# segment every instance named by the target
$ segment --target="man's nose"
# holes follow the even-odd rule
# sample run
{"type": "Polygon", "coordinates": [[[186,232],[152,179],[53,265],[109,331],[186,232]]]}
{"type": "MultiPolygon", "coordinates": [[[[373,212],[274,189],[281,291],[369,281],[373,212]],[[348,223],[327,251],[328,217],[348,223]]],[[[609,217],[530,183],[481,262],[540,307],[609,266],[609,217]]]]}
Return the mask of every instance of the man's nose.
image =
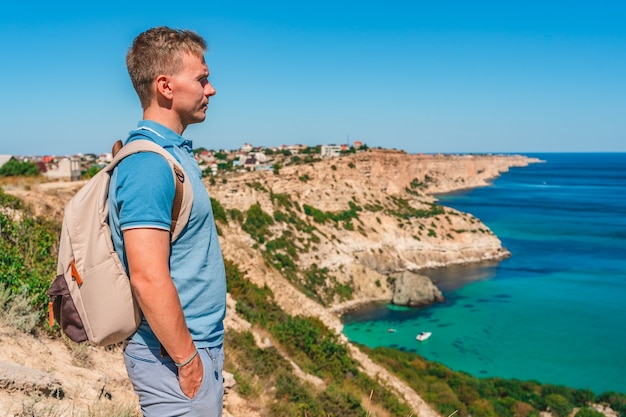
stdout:
{"type": "Polygon", "coordinates": [[[205,84],[205,96],[209,97],[215,95],[216,93],[216,91],[210,82],[207,82],[206,86],[205,84]]]}

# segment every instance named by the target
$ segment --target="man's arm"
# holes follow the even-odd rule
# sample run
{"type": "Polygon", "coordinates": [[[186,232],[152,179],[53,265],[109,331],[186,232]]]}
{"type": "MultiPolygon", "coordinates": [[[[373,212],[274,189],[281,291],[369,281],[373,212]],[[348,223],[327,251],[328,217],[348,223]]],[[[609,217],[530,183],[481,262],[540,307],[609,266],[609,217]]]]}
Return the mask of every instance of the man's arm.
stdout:
{"type": "MultiPolygon", "coordinates": [[[[175,363],[183,363],[193,356],[196,349],[186,324],[178,294],[170,275],[169,265],[170,247],[170,236],[169,231],[150,228],[137,228],[124,230],[124,243],[127,257],[131,283],[140,307],[150,326],[158,339],[175,363]]],[[[203,376],[203,370],[201,361],[197,355],[190,363],[178,369],[180,386],[183,391],[189,398],[193,398],[200,386],[203,376]]]]}

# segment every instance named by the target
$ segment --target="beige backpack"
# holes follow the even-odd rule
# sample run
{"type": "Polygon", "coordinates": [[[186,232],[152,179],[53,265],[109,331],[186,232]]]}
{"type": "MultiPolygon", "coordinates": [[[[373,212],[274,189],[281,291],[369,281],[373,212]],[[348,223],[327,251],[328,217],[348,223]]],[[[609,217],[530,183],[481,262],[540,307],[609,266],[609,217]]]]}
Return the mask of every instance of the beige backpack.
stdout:
{"type": "Polygon", "coordinates": [[[51,298],[49,305],[49,317],[51,326],[57,321],[66,335],[76,342],[88,341],[95,345],[108,345],[123,341],[135,332],[140,323],[141,313],[133,295],[128,276],[113,246],[108,220],[109,212],[108,194],[111,175],[116,165],[127,156],[139,152],[153,152],[165,157],[172,169],[176,190],[172,212],[171,243],[176,240],[188,221],[193,200],[191,185],[179,163],[169,152],[153,142],[141,139],[133,141],[122,147],[119,141],[114,147],[114,160],[87,182],[67,204],[65,209],[58,254],[57,276],[47,293],[51,298]]]}

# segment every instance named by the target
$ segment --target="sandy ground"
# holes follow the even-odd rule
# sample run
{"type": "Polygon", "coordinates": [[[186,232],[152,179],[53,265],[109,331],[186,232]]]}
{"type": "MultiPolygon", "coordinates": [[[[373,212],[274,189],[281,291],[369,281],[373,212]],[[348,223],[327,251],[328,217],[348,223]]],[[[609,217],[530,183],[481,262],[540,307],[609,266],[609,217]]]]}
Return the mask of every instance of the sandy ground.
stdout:
{"type": "Polygon", "coordinates": [[[72,347],[70,343],[59,339],[53,340],[44,335],[37,337],[16,331],[1,324],[0,332],[0,416],[78,416],[92,407],[109,406],[112,402],[131,407],[136,401],[136,397],[128,380],[122,358],[121,347],[105,349],[82,345],[72,347]]]}

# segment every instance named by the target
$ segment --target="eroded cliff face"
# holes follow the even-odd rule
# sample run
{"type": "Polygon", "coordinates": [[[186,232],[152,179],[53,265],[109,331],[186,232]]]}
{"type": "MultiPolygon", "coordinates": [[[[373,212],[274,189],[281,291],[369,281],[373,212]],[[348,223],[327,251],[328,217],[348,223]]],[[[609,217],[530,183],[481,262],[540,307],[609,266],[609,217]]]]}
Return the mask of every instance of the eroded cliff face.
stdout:
{"type": "MultiPolygon", "coordinates": [[[[414,155],[393,151],[372,150],[362,153],[308,164],[285,166],[277,174],[267,171],[232,175],[208,188],[212,198],[218,200],[227,212],[237,211],[245,214],[255,203],[274,220],[261,242],[244,231],[241,223],[232,219],[219,223],[225,257],[237,262],[253,282],[272,288],[283,308],[292,314],[322,314],[320,303],[337,310],[366,301],[391,299],[390,275],[406,271],[504,258],[509,254],[500,241],[480,220],[471,215],[437,205],[434,194],[487,185],[489,181],[511,167],[523,166],[536,161],[522,156],[468,156],[414,155]],[[318,285],[316,301],[310,306],[311,298],[295,294],[294,286],[306,285],[312,274],[325,283],[318,285]],[[285,257],[294,261],[298,271],[285,267],[285,257]],[[282,238],[289,242],[290,247],[281,247],[275,243],[282,238]],[[346,286],[352,289],[346,293],[338,291],[346,286]]],[[[341,328],[335,319],[333,328],[341,328]]]]}

